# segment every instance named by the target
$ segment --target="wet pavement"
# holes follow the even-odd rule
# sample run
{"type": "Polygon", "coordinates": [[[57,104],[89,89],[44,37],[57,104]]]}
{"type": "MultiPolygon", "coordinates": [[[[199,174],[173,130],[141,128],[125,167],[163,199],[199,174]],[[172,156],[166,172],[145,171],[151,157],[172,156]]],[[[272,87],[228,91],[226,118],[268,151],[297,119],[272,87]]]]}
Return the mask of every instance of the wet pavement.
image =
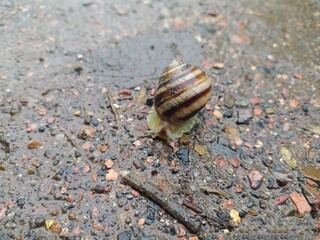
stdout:
{"type": "Polygon", "coordinates": [[[284,0],[280,1],[154,1],[150,0],[138,1],[5,1],[0,2],[0,40],[1,44],[0,81],[0,239],[258,239],[319,239],[320,171],[320,47],[319,31],[320,9],[319,1],[284,0]],[[148,126],[146,119],[153,102],[155,88],[162,71],[175,57],[203,69],[213,80],[212,98],[201,112],[193,129],[174,144],[144,136],[148,126]],[[147,193],[125,181],[121,174],[123,170],[136,174],[138,181],[152,183],[147,193]],[[186,214],[190,225],[178,217],[179,213],[186,214]],[[161,195],[165,200],[165,205],[161,205],[161,195]]]}

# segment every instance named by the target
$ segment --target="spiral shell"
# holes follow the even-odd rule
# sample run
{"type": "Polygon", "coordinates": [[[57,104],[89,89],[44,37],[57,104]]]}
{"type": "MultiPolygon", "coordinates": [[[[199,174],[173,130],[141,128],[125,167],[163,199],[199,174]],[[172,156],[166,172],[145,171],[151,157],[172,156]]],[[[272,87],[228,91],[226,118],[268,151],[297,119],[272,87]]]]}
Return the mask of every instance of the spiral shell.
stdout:
{"type": "Polygon", "coordinates": [[[168,67],[166,67],[159,81],[155,95],[154,106],[157,113],[160,119],[174,125],[179,125],[185,122],[197,114],[205,105],[209,100],[211,96],[211,80],[203,71],[196,67],[177,60],[173,60],[168,67]]]}

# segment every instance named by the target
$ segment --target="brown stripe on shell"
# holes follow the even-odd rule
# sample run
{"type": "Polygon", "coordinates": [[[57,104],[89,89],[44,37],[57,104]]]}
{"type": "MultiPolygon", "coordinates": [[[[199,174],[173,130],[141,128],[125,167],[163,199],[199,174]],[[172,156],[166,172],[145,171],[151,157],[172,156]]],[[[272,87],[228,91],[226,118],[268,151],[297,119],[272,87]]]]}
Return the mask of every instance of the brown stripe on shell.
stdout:
{"type": "Polygon", "coordinates": [[[178,97],[183,93],[188,90],[189,90],[189,88],[196,85],[199,85],[208,79],[205,73],[203,72],[199,72],[201,73],[191,78],[180,84],[178,84],[175,86],[171,87],[166,90],[155,96],[155,104],[158,108],[159,107],[164,103],[173,99],[174,98],[178,97]]]}
{"type": "MultiPolygon", "coordinates": [[[[178,118],[179,121],[184,122],[186,121],[195,115],[206,105],[207,101],[203,104],[198,106],[198,108],[197,108],[192,112],[191,113],[184,116],[180,118],[178,118]]],[[[211,91],[211,88],[210,89],[211,91]]]]}
{"type": "Polygon", "coordinates": [[[170,73],[164,72],[160,78],[159,83],[159,85],[157,89],[158,91],[163,88],[170,84],[172,84],[178,80],[185,77],[189,74],[197,69],[196,67],[192,67],[192,70],[191,67],[192,66],[186,65],[181,69],[180,68],[179,72],[174,72],[170,73]]]}
{"type": "Polygon", "coordinates": [[[184,71],[185,69],[189,69],[188,68],[187,64],[184,63],[179,61],[173,60],[169,66],[165,68],[159,80],[159,85],[164,82],[169,80],[174,76],[179,73],[184,71]]]}
{"type": "Polygon", "coordinates": [[[188,64],[185,63],[181,61],[175,60],[173,60],[168,67],[165,68],[162,75],[165,74],[169,74],[177,71],[177,70],[187,66],[188,64]]]}
{"type": "Polygon", "coordinates": [[[184,101],[179,104],[173,106],[169,109],[161,113],[157,111],[160,117],[161,118],[162,118],[166,121],[174,125],[177,125],[184,122],[190,118],[195,115],[202,109],[209,99],[210,97],[211,89],[211,85],[208,86],[210,87],[208,87],[201,92],[196,94],[190,98],[184,101]],[[189,108],[193,111],[186,115],[182,109],[186,109],[189,108]],[[206,99],[203,104],[202,104],[198,106],[200,98],[204,98],[206,99]]]}

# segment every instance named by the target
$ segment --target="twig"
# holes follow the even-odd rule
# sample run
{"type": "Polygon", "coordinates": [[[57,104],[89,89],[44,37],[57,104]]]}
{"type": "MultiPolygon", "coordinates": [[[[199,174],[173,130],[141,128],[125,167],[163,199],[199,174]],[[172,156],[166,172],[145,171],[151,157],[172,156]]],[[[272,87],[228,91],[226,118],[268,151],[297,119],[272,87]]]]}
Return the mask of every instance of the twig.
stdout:
{"type": "Polygon", "coordinates": [[[118,126],[118,130],[120,130],[120,120],[119,113],[117,109],[114,105],[114,101],[113,100],[112,95],[108,89],[106,89],[107,96],[110,104],[111,108],[116,120],[118,126]]]}
{"type": "Polygon", "coordinates": [[[209,187],[200,187],[200,189],[208,193],[220,195],[224,197],[225,198],[230,198],[230,197],[228,193],[222,190],[217,189],[209,187]]]}
{"type": "Polygon", "coordinates": [[[81,154],[82,157],[86,160],[88,161],[86,162],[91,162],[88,160],[90,160],[86,155],[81,146],[79,146],[79,145],[76,141],[71,138],[70,134],[66,131],[65,133],[64,131],[64,134],[67,139],[67,141],[69,141],[73,147],[77,149],[81,154]]]}
{"type": "Polygon", "coordinates": [[[193,204],[186,200],[183,200],[183,203],[184,205],[192,210],[197,213],[203,213],[203,210],[199,207],[193,204]]]}
{"type": "Polygon", "coordinates": [[[44,180],[44,182],[45,182],[53,178],[54,176],[55,178],[55,175],[62,169],[60,168],[54,172],[51,176],[44,180]]]}
{"type": "Polygon", "coordinates": [[[200,223],[195,222],[189,217],[187,212],[185,208],[184,208],[174,200],[155,187],[150,184],[144,179],[131,172],[123,170],[120,173],[124,182],[137,190],[142,193],[151,200],[155,202],[162,208],[181,223],[188,229],[192,232],[196,233],[200,231],[200,223]]]}
{"type": "Polygon", "coordinates": [[[220,219],[216,217],[211,215],[212,214],[205,213],[207,214],[204,214],[207,219],[209,224],[214,226],[218,228],[223,228],[234,229],[235,227],[235,226],[232,222],[228,221],[225,221],[220,219]]]}
{"type": "Polygon", "coordinates": [[[36,187],[40,186],[40,185],[45,183],[50,180],[54,178],[56,175],[56,174],[62,169],[60,168],[53,173],[53,174],[42,181],[38,181],[35,185],[36,187]]]}

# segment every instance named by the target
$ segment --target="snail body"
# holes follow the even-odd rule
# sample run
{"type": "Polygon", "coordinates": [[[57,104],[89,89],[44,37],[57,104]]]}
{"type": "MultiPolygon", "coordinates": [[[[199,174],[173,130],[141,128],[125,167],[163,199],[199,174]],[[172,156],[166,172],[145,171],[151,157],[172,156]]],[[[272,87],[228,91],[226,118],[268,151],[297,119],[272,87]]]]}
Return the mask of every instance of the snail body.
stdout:
{"type": "Polygon", "coordinates": [[[209,100],[211,96],[211,89],[212,85],[211,80],[203,71],[196,67],[177,60],[173,60],[168,67],[165,68],[159,80],[158,86],[155,93],[154,105],[149,113],[147,120],[150,131],[146,132],[155,135],[165,139],[174,140],[181,137],[184,132],[189,132],[196,122],[196,115],[205,105],[209,100]]]}

